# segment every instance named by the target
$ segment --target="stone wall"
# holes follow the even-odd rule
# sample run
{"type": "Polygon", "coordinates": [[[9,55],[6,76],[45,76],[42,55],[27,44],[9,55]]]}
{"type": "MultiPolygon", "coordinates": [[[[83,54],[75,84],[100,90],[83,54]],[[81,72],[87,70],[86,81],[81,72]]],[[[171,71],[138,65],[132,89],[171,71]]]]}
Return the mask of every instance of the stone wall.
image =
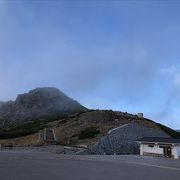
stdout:
{"type": "Polygon", "coordinates": [[[130,123],[126,125],[121,126],[123,127],[122,128],[118,128],[113,131],[110,131],[111,133],[101,139],[99,142],[92,146],[87,149],[86,153],[91,154],[139,154],[139,144],[135,141],[138,139],[144,137],[171,137],[163,131],[159,129],[150,128],[140,124],[134,123],[130,123]]]}

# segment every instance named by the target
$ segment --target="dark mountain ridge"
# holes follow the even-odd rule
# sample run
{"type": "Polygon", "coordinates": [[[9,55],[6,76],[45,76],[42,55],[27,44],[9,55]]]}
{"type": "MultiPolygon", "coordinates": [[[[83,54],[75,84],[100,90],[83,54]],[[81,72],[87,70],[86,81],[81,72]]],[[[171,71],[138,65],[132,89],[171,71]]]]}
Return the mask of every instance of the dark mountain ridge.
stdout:
{"type": "Polygon", "coordinates": [[[108,110],[89,110],[84,107],[76,101],[70,98],[62,92],[56,88],[37,88],[26,93],[18,95],[15,101],[4,102],[0,104],[0,139],[7,139],[25,136],[35,133],[37,133],[45,127],[49,127],[54,129],[56,133],[56,137],[59,142],[65,144],[70,143],[73,145],[84,143],[90,144],[98,141],[98,139],[107,134],[109,130],[132,122],[138,124],[145,126],[149,128],[157,129],[166,133],[173,137],[179,137],[180,135],[179,133],[167,127],[142,117],[124,112],[108,110]],[[98,133],[96,139],[96,135],[93,133],[98,133]],[[86,137],[88,139],[83,139],[86,137]]]}
{"type": "Polygon", "coordinates": [[[13,124],[29,122],[34,120],[41,119],[53,119],[60,118],[72,113],[84,111],[87,109],[84,107],[76,101],[70,98],[58,89],[56,88],[48,87],[44,87],[46,88],[37,88],[26,93],[18,95],[15,101],[11,101],[0,103],[0,126],[1,128],[6,127],[13,124]]]}

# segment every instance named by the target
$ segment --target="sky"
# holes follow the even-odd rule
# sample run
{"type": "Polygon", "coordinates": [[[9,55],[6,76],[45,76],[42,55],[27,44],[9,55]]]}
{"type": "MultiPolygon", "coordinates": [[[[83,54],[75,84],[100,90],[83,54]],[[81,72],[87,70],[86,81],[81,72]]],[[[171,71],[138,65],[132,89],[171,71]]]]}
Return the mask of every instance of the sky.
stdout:
{"type": "Polygon", "coordinates": [[[125,1],[121,0],[65,0],[0,0],[0,101],[14,100],[17,95],[28,91],[37,87],[56,87],[85,106],[92,109],[109,109],[134,113],[143,112],[146,117],[176,129],[180,129],[180,20],[180,2],[175,0],[154,0],[150,1],[142,0],[137,1],[133,0],[125,1]]]}

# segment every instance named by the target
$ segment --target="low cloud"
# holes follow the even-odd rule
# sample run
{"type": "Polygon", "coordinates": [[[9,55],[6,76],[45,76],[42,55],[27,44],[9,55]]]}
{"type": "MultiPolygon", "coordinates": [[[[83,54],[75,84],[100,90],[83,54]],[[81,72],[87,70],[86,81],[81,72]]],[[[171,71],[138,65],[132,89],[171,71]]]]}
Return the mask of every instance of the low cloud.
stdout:
{"type": "Polygon", "coordinates": [[[81,23],[80,18],[68,17],[68,13],[57,17],[60,12],[55,8],[49,7],[52,11],[42,11],[41,6],[34,7],[32,4],[20,4],[9,7],[8,1],[0,1],[0,27],[0,44],[0,100],[5,100],[14,99],[18,93],[22,93],[36,87],[47,86],[54,86],[60,89],[89,108],[109,108],[135,112],[144,111],[145,113],[149,112],[150,117],[156,117],[163,122],[168,122],[169,117],[174,117],[175,110],[173,109],[177,104],[178,95],[180,87],[180,65],[175,65],[162,69],[163,59],[161,59],[161,55],[157,55],[158,50],[153,50],[157,48],[148,48],[147,44],[137,38],[129,38],[128,35],[119,33],[101,33],[102,29],[96,31],[96,25],[93,20],[89,25],[85,17],[81,23]]]}
{"type": "Polygon", "coordinates": [[[177,65],[172,65],[166,68],[161,69],[161,73],[168,79],[170,80],[170,83],[172,87],[173,88],[177,90],[180,90],[180,64],[175,64],[177,65]]]}

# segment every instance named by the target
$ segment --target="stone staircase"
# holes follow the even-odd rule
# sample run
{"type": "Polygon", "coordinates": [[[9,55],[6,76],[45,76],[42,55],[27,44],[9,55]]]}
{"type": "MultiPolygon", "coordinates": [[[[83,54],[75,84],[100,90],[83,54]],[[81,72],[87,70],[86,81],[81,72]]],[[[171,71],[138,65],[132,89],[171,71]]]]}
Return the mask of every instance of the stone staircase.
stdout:
{"type": "Polygon", "coordinates": [[[45,128],[39,132],[39,143],[50,144],[56,144],[56,139],[55,134],[53,128],[45,128]]]}

